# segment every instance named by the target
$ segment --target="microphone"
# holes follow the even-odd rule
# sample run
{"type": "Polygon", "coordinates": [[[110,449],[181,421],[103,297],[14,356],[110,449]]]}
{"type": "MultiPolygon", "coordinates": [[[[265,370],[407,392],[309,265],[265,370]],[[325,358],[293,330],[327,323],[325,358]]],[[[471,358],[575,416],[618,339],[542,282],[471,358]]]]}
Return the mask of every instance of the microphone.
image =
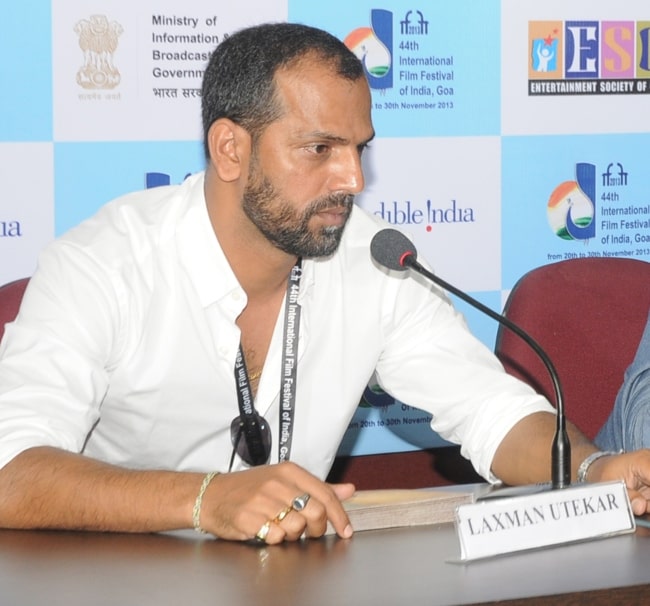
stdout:
{"type": "Polygon", "coordinates": [[[558,374],[550,358],[537,342],[521,328],[503,315],[499,314],[472,297],[428,271],[417,260],[416,248],[406,236],[396,229],[387,228],[376,233],[371,242],[370,248],[372,257],[378,264],[391,270],[404,271],[411,269],[453,294],[506,327],[526,342],[535,352],[543,362],[552,380],[556,404],[556,430],[552,447],[552,488],[564,488],[570,486],[571,468],[571,457],[570,444],[567,432],[563,397],[558,374]]]}

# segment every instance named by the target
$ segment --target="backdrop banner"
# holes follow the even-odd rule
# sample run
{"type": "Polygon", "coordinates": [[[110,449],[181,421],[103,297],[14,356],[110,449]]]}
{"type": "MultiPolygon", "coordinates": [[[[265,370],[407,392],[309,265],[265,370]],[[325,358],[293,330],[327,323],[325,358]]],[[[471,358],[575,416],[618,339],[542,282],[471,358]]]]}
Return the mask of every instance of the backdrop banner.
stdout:
{"type": "MultiPolygon", "coordinates": [[[[563,259],[591,256],[626,256],[650,261],[650,175],[645,160],[650,143],[650,5],[642,0],[615,3],[610,0],[547,0],[542,4],[518,0],[382,1],[241,0],[235,3],[207,3],[202,0],[95,0],[91,8],[85,0],[24,0],[5,5],[0,26],[0,162],[5,193],[0,201],[0,284],[33,273],[42,247],[118,195],[144,188],[179,182],[204,167],[200,114],[200,83],[210,53],[229,34],[242,27],[266,21],[296,21],[318,26],[338,36],[363,61],[371,88],[376,138],[364,158],[368,186],[356,203],[410,233],[420,253],[441,277],[498,311],[516,280],[531,268],[563,259]]],[[[371,384],[345,436],[340,453],[353,454],[408,450],[445,444],[429,428],[430,416],[417,409],[417,402],[397,402],[371,384]]],[[[474,333],[492,349],[497,325],[463,304],[458,304],[474,333]]]]}

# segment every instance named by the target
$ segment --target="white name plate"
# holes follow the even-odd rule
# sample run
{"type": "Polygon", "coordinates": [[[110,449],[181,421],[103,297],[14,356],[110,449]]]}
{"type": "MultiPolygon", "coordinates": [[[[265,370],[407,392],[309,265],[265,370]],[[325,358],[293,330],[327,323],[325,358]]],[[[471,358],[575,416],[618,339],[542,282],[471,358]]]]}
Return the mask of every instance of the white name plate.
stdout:
{"type": "Polygon", "coordinates": [[[627,491],[623,482],[607,482],[594,484],[580,484],[566,488],[513,497],[495,498],[459,506],[456,511],[456,525],[461,547],[461,560],[471,560],[520,551],[632,532],[635,528],[635,521],[627,491]]]}

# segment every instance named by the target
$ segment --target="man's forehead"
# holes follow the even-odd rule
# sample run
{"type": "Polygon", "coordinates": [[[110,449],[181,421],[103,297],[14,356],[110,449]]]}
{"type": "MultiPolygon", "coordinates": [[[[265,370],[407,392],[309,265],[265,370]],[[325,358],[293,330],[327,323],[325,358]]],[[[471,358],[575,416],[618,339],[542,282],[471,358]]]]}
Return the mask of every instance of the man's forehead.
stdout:
{"type": "Polygon", "coordinates": [[[300,106],[306,106],[310,103],[321,101],[331,103],[349,103],[353,101],[355,106],[361,107],[366,104],[370,108],[370,91],[365,78],[350,79],[340,75],[333,69],[322,64],[314,65],[304,64],[300,67],[280,70],[276,73],[276,91],[280,104],[284,101],[300,106]]]}

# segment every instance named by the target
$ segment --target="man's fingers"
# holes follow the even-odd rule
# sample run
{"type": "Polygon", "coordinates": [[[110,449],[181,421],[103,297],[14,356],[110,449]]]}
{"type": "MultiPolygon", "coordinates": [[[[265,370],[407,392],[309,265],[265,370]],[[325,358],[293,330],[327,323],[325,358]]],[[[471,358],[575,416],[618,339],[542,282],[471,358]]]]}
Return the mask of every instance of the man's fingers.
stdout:
{"type": "Polygon", "coordinates": [[[350,484],[342,484],[338,485],[324,485],[327,489],[322,505],[325,509],[321,518],[325,527],[319,528],[320,534],[315,536],[320,536],[325,532],[328,519],[338,535],[343,538],[351,538],[353,531],[349,519],[341,501],[351,496],[354,492],[354,485],[350,484]]]}
{"type": "MultiPolygon", "coordinates": [[[[296,512],[301,515],[306,525],[300,535],[305,531],[308,537],[320,537],[326,532],[328,519],[339,536],[349,538],[353,533],[346,513],[341,502],[342,499],[348,498],[355,492],[354,484],[339,484],[333,485],[327,484],[300,468],[296,470],[286,466],[284,469],[290,473],[294,483],[295,492],[290,496],[286,496],[296,512]]],[[[280,464],[281,468],[289,464],[280,464]]]]}
{"type": "Polygon", "coordinates": [[[355,493],[356,489],[353,483],[346,483],[342,484],[329,484],[340,501],[344,501],[349,498],[355,493]]]}
{"type": "Polygon", "coordinates": [[[355,492],[352,484],[329,485],[291,462],[277,465],[221,475],[213,490],[207,492],[203,505],[203,522],[217,536],[226,539],[254,539],[262,543],[274,544],[287,540],[296,540],[303,536],[316,537],[322,536],[326,532],[328,520],[339,536],[347,538],[353,533],[347,516],[340,500],[348,498],[355,492]]]}
{"type": "Polygon", "coordinates": [[[630,501],[633,513],[638,516],[646,515],[650,507],[649,503],[641,493],[636,490],[628,489],[628,494],[630,501]]]}

